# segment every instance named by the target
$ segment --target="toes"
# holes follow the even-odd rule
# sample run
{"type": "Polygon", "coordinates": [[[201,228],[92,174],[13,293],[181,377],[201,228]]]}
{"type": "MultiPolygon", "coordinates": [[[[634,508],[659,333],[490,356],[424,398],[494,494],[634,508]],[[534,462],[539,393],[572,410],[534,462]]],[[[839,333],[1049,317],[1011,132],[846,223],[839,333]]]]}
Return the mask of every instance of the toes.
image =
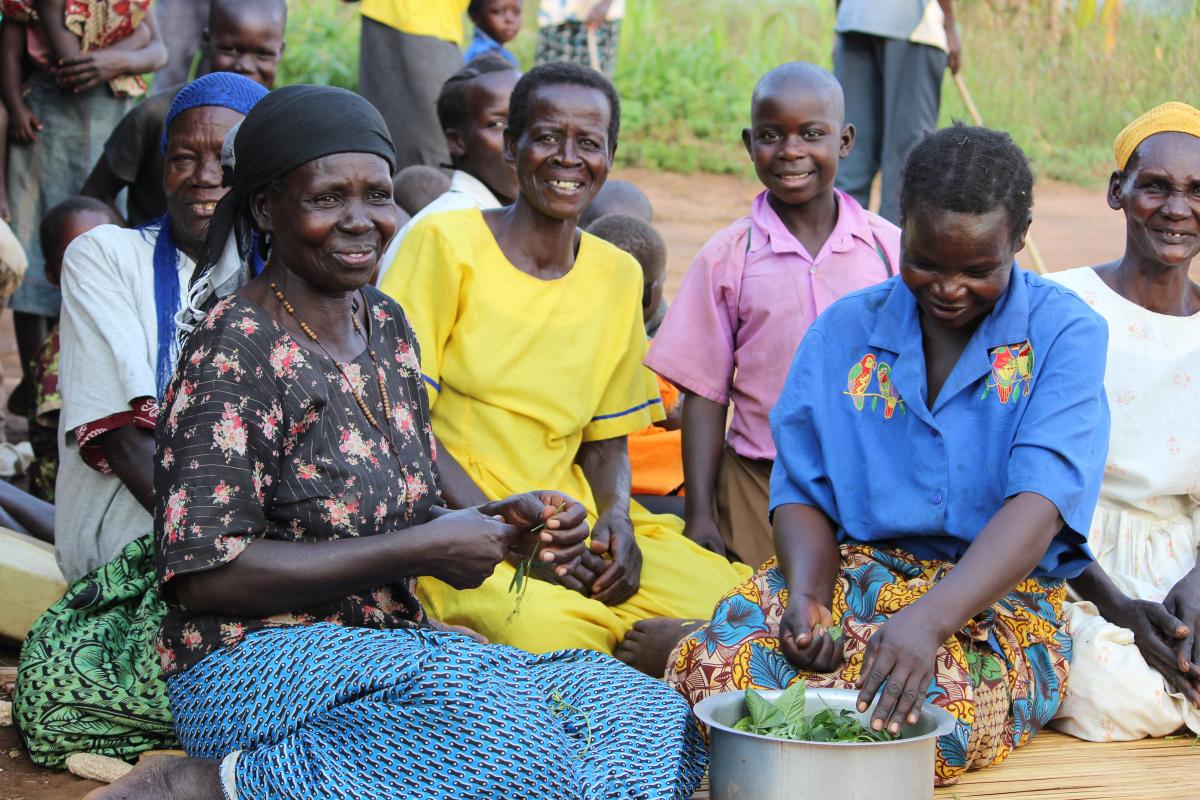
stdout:
{"type": "Polygon", "coordinates": [[[636,660],[637,653],[633,648],[628,647],[623,642],[613,651],[613,657],[625,664],[633,666],[636,660]]]}

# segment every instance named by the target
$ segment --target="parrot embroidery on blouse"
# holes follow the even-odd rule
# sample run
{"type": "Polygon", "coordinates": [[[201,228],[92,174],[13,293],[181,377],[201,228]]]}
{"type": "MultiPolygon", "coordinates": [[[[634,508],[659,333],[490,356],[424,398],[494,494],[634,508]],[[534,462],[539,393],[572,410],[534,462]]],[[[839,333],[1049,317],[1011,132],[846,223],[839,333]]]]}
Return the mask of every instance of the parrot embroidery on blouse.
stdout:
{"type": "Polygon", "coordinates": [[[1019,400],[1023,393],[1027,397],[1031,390],[1032,373],[1034,366],[1034,354],[1030,341],[1026,341],[994,348],[989,351],[991,358],[991,367],[981,398],[985,400],[994,388],[1001,404],[1008,404],[1010,400],[1019,400]]]}
{"type": "Polygon", "coordinates": [[[874,374],[876,363],[876,355],[868,353],[861,358],[850,370],[847,383],[848,389],[846,393],[851,396],[856,410],[862,411],[864,407],[866,394],[874,374]]]}
{"type": "Polygon", "coordinates": [[[877,361],[877,357],[873,354],[867,353],[850,370],[847,382],[847,389],[844,393],[852,398],[855,409],[861,412],[865,407],[866,398],[871,398],[871,412],[875,411],[880,401],[884,401],[884,419],[891,419],[898,408],[901,414],[905,414],[904,403],[891,378],[891,367],[886,363],[877,361]],[[872,380],[876,376],[878,381],[878,389],[875,393],[870,391],[872,380]]]}
{"type": "Polygon", "coordinates": [[[1034,355],[1030,342],[1027,340],[1018,346],[1017,353],[1017,373],[1020,380],[1024,382],[1025,393],[1028,397],[1034,363],[1034,355]]]}
{"type": "MultiPolygon", "coordinates": [[[[884,418],[891,419],[898,405],[903,413],[903,406],[898,391],[891,379],[891,368],[889,364],[880,361],[877,368],[877,376],[879,392],[885,401],[884,418]]],[[[872,409],[874,410],[875,402],[878,398],[873,398],[872,409]]]]}

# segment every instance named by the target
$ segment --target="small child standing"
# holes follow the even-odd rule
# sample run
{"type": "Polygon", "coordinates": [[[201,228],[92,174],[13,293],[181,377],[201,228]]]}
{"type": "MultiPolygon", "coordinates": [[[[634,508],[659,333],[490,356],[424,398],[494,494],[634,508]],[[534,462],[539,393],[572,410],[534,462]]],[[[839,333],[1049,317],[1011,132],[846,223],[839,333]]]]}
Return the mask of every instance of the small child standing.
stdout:
{"type": "Polygon", "coordinates": [[[12,215],[12,228],[27,255],[30,266],[23,283],[9,301],[23,371],[22,380],[9,399],[9,409],[27,415],[32,405],[33,388],[28,363],[59,315],[60,291],[46,282],[37,228],[41,219],[52,207],[79,190],[108,137],[128,108],[129,98],[146,94],[146,85],[140,75],[158,69],[168,58],[147,0],[2,0],[4,18],[0,33],[0,94],[9,116],[9,137],[7,186],[12,215]]]}
{"type": "MultiPolygon", "coordinates": [[[[59,388],[59,327],[54,325],[30,364],[34,385],[34,402],[28,418],[29,440],[34,452],[34,460],[28,469],[30,494],[47,502],[53,503],[58,464],[58,419],[63,404],[59,388]]],[[[53,286],[60,286],[63,257],[67,248],[75,238],[98,226],[108,224],[122,226],[123,222],[114,209],[100,200],[82,196],[73,196],[51,208],[39,224],[39,240],[45,260],[44,267],[46,280],[53,286]]]]}
{"type": "MultiPolygon", "coordinates": [[[[628,435],[628,446],[634,499],[654,513],[668,513],[682,516],[684,511],[683,499],[680,495],[684,482],[681,443],[681,396],[678,389],[660,376],[658,382],[666,418],[628,435]]],[[[622,214],[608,214],[597,219],[587,228],[587,232],[633,255],[641,267],[644,275],[643,314],[648,338],[652,340],[665,313],[666,302],[663,296],[667,256],[666,245],[658,231],[647,222],[633,216],[622,214]]]]}
{"type": "Polygon", "coordinates": [[[767,418],[779,395],[796,348],[815,317],[843,295],[891,277],[899,262],[899,229],[833,187],[839,163],[854,146],[854,127],[845,123],[842,88],[832,74],[811,64],[792,62],[769,71],[756,85],[751,104],[751,126],[743,131],[743,142],[765,189],[753,202],[750,213],[715,235],[696,256],[651,348],[645,364],[684,391],[683,444],[686,496],[685,533],[699,544],[755,566],[775,554],[768,515],[770,475],[776,453],[767,418]],[[726,418],[731,401],[734,415],[726,433],[726,418]]]}
{"type": "Polygon", "coordinates": [[[522,0],[472,0],[468,8],[468,14],[475,27],[473,38],[464,56],[464,62],[468,64],[477,57],[491,53],[497,53],[517,67],[518,63],[516,57],[503,46],[513,40],[520,31],[522,15],[522,0]]]}

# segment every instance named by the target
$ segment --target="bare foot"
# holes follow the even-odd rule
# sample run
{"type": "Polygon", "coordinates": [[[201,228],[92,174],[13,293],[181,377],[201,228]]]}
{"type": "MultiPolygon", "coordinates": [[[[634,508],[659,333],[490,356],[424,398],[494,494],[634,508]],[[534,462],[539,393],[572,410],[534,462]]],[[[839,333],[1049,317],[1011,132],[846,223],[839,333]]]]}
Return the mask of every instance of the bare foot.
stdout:
{"type": "Polygon", "coordinates": [[[163,756],[147,758],[125,776],[111,785],[97,789],[85,796],[83,800],[222,800],[223,794],[220,783],[219,762],[200,759],[163,756]]]}
{"type": "Polygon", "coordinates": [[[665,675],[668,659],[673,648],[684,636],[704,624],[705,620],[687,620],[663,617],[658,617],[637,622],[616,649],[614,657],[652,677],[661,679],[665,675]]]}

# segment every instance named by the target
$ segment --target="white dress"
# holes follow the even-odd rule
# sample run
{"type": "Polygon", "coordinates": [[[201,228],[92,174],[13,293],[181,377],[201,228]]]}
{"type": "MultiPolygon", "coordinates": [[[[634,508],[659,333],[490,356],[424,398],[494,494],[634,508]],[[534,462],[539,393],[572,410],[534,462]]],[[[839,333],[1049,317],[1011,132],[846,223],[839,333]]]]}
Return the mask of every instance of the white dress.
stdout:
{"type": "MultiPolygon", "coordinates": [[[[1116,293],[1089,266],[1046,276],[1075,291],[1109,323],[1109,343],[1105,383],[1113,423],[1101,497],[1087,538],[1097,560],[1124,593],[1141,600],[1162,601],[1173,586],[1196,565],[1200,525],[1200,314],[1185,318],[1154,313],[1116,293]]],[[[1091,602],[1068,603],[1064,612],[1075,644],[1066,697],[1053,725],[1066,733],[1091,741],[1116,741],[1171,734],[1185,725],[1200,735],[1200,713],[1179,694],[1171,691],[1160,674],[1147,664],[1133,642],[1133,632],[1104,620],[1091,602]]]]}

